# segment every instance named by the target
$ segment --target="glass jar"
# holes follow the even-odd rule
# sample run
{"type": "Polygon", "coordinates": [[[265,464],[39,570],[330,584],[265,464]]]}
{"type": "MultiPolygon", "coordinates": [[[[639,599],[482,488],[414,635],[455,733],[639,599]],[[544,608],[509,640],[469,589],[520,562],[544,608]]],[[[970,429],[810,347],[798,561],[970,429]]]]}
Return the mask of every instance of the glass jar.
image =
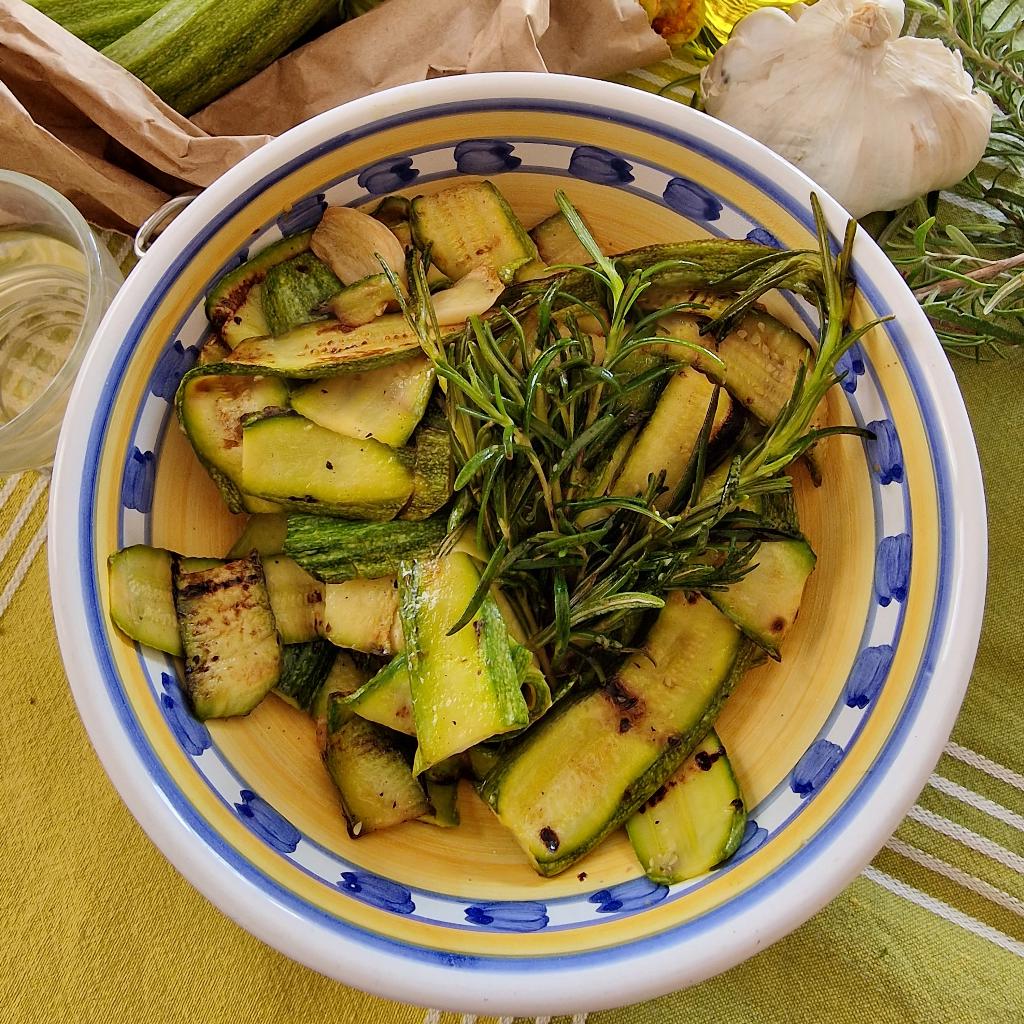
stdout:
{"type": "Polygon", "coordinates": [[[78,368],[104,313],[124,279],[111,255],[70,202],[50,187],[20,173],[0,171],[0,474],[48,467],[52,462],[63,415],[78,368]]]}

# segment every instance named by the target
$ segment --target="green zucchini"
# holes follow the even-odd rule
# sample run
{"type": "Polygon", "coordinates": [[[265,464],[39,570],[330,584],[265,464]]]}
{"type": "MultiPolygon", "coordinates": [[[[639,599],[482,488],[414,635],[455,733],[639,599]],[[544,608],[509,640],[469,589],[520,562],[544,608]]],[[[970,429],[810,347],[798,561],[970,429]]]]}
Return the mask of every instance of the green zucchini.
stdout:
{"type": "Polygon", "coordinates": [[[434,387],[435,371],[431,361],[421,354],[379,368],[312,381],[294,389],[291,396],[292,408],[308,419],[324,427],[352,437],[372,437],[388,445],[397,446],[405,444],[424,415],[434,387]]]}
{"type": "Polygon", "coordinates": [[[27,0],[32,6],[95,49],[100,50],[148,19],[166,4],[168,0],[89,0],[88,4],[79,0],[27,0]]]}
{"type": "Polygon", "coordinates": [[[314,578],[290,558],[284,555],[269,555],[262,558],[266,582],[279,633],[284,644],[306,643],[317,639],[322,633],[324,606],[323,592],[325,585],[314,578]]]}
{"type": "Polygon", "coordinates": [[[391,195],[383,198],[369,214],[391,229],[403,223],[408,223],[411,217],[411,204],[408,198],[396,195],[391,195]]]}
{"type": "MultiPolygon", "coordinates": [[[[146,646],[177,656],[183,654],[171,586],[171,552],[145,545],[133,545],[108,556],[108,579],[110,616],[115,625],[128,636],[146,646]]],[[[222,564],[220,559],[183,558],[181,563],[183,571],[192,572],[222,564]]]]}
{"type": "Polygon", "coordinates": [[[176,396],[176,410],[179,422],[200,461],[213,479],[230,511],[237,513],[246,509],[241,481],[243,465],[243,419],[268,409],[286,407],[288,402],[288,388],[279,378],[224,375],[190,376],[191,370],[183,379],[176,396]]]}
{"type": "Polygon", "coordinates": [[[413,492],[413,473],[405,453],[370,438],[358,439],[338,434],[297,415],[279,415],[248,422],[242,430],[241,487],[247,493],[273,500],[288,508],[322,511],[356,519],[391,520],[403,507],[413,492]]]}
{"type": "Polygon", "coordinates": [[[326,304],[330,312],[343,326],[351,328],[365,325],[385,313],[389,306],[395,308],[396,298],[394,290],[385,274],[381,273],[367,276],[346,286],[331,296],[326,304]]]}
{"type": "Polygon", "coordinates": [[[376,655],[392,655],[402,648],[402,636],[399,623],[397,582],[393,576],[374,579],[353,579],[346,582],[324,585],[323,636],[338,646],[376,655]]]}
{"type": "Polygon", "coordinates": [[[227,555],[228,558],[237,558],[255,549],[263,556],[280,554],[283,550],[288,526],[288,519],[286,515],[279,513],[255,514],[248,519],[242,533],[232,546],[227,555]]]}
{"type": "Polygon", "coordinates": [[[309,711],[318,692],[323,685],[333,665],[337,649],[327,641],[319,640],[314,642],[287,644],[282,649],[282,661],[280,677],[274,691],[279,696],[298,710],[309,711]]]}
{"type": "Polygon", "coordinates": [[[446,781],[437,781],[424,777],[423,784],[431,809],[430,813],[421,816],[418,820],[443,828],[457,827],[460,823],[460,817],[457,803],[458,791],[458,780],[446,781]]]}
{"type": "Polygon", "coordinates": [[[332,694],[345,696],[359,688],[372,674],[365,666],[357,662],[349,652],[334,648],[334,659],[324,681],[316,692],[308,710],[316,728],[318,749],[322,752],[325,748],[326,740],[328,708],[332,694]]]}
{"type": "Polygon", "coordinates": [[[450,631],[465,610],[481,579],[474,558],[463,552],[454,552],[442,558],[405,563],[399,576],[399,609],[406,647],[416,731],[418,743],[414,768],[416,774],[482,741],[527,726],[530,716],[520,689],[507,628],[494,599],[489,594],[469,623],[450,636],[450,631]]]}
{"type": "Polygon", "coordinates": [[[480,793],[523,848],[536,871],[551,876],[565,869],[626,821],[687,758],[712,725],[723,702],[757,650],[708,600],[672,591],[638,654],[630,656],[606,687],[562,703],[530,730],[485,779],[480,793]]]}
{"type": "Polygon", "coordinates": [[[401,511],[400,519],[414,521],[425,520],[441,509],[451,498],[453,481],[452,472],[451,439],[448,429],[421,425],[414,435],[415,453],[413,491],[408,503],[401,511]]]}
{"type": "Polygon", "coordinates": [[[258,281],[251,286],[231,317],[224,322],[220,329],[221,337],[230,352],[245,340],[256,337],[263,337],[271,333],[263,305],[263,281],[258,281]]]}
{"type": "Polygon", "coordinates": [[[534,227],[529,233],[536,246],[539,258],[545,265],[587,265],[592,262],[592,258],[580,241],[562,212],[559,210],[534,227]]]}
{"type": "Polygon", "coordinates": [[[754,567],[738,582],[721,591],[709,591],[708,598],[751,639],[776,660],[780,659],[781,643],[797,617],[806,582],[815,567],[817,557],[804,539],[796,538],[762,542],[753,558],[754,567]]]}
{"type": "Polygon", "coordinates": [[[318,311],[319,307],[342,289],[342,284],[328,266],[311,252],[304,252],[269,269],[262,285],[262,302],[264,315],[271,334],[277,336],[299,325],[325,318],[318,311]]]}
{"type": "Polygon", "coordinates": [[[171,555],[172,588],[183,650],[186,689],[193,711],[200,720],[248,714],[279,681],[281,670],[281,646],[259,555],[255,554],[196,572],[187,571],[180,556],[171,555]]]}
{"type": "Polygon", "coordinates": [[[683,766],[669,778],[625,824],[628,837],[647,877],[657,884],[671,885],[703,874],[729,857],[741,843],[747,817],[744,802],[724,748],[713,730],[706,736],[683,766]]]}
{"type": "Polygon", "coordinates": [[[103,54],[139,78],[165,102],[186,117],[267,67],[336,6],[336,0],[295,0],[284,6],[277,0],[248,0],[235,6],[228,18],[221,0],[171,0],[157,12],[103,49],[103,54]]]}
{"type": "Polygon", "coordinates": [[[222,361],[230,354],[231,349],[218,334],[210,334],[200,348],[196,364],[202,366],[222,361]]]}
{"type": "Polygon", "coordinates": [[[465,752],[464,757],[470,776],[478,782],[483,782],[486,778],[499,764],[506,752],[503,743],[485,743],[476,745],[465,752]]]}
{"type": "Polygon", "coordinates": [[[419,196],[412,200],[412,235],[419,248],[430,246],[431,260],[443,274],[456,281],[477,267],[490,266],[505,284],[510,283],[517,269],[537,257],[536,247],[500,191],[489,181],[455,185],[428,196],[419,196]]]}
{"type": "Polygon", "coordinates": [[[323,760],[338,790],[349,834],[353,839],[431,813],[431,808],[422,786],[414,776],[394,734],[382,727],[351,714],[337,694],[329,699],[326,744],[323,760]]]}
{"type": "MultiPolygon", "coordinates": [[[[665,495],[655,503],[661,508],[682,480],[715,392],[715,386],[703,375],[692,369],[684,369],[674,374],[668,381],[651,417],[639,434],[611,488],[612,495],[632,496],[644,493],[649,486],[649,478],[664,472],[665,495]]],[[[741,415],[726,393],[719,391],[710,444],[722,444],[728,435],[734,435],[741,415]]]]}
{"type": "Polygon", "coordinates": [[[361,717],[410,736],[416,735],[413,717],[411,690],[406,655],[400,654],[393,658],[384,668],[346,699],[346,703],[353,712],[361,717]]]}
{"type": "Polygon", "coordinates": [[[418,521],[360,522],[325,516],[294,514],[288,517],[287,534],[284,551],[314,576],[329,583],[338,583],[358,577],[373,578],[395,575],[404,559],[433,556],[448,532],[446,520],[443,516],[418,521]]]}
{"type": "Polygon", "coordinates": [[[254,303],[243,309],[253,288],[262,284],[269,269],[309,249],[312,231],[306,231],[271,244],[242,264],[221,277],[207,295],[205,309],[211,324],[220,333],[231,349],[244,338],[266,335],[268,331],[258,291],[254,303]]]}

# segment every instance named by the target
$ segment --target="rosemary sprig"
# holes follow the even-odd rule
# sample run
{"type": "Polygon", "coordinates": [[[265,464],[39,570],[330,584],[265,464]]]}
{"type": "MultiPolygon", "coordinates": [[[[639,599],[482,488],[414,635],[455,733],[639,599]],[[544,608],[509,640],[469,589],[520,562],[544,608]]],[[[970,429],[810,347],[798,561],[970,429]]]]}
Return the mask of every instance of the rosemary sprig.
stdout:
{"type": "MultiPolygon", "coordinates": [[[[667,339],[655,333],[658,319],[681,305],[641,310],[638,300],[650,287],[679,269],[652,248],[647,260],[635,252],[628,260],[604,257],[564,195],[556,201],[595,262],[552,278],[546,285],[483,318],[473,318],[461,336],[443,341],[425,308],[429,300],[422,263],[409,274],[413,299],[403,307],[441,378],[457,470],[453,530],[472,521],[477,546],[487,559],[477,592],[452,632],[469,621],[491,586],[497,583],[530,632],[529,644],[557,675],[587,682],[597,681],[632,641],[646,613],[660,607],[671,589],[708,591],[733,585],[752,567],[760,540],[777,532],[777,525],[742,508],[750,500],[789,489],[789,478],[780,472],[830,431],[810,428],[815,410],[836,378],[835,363],[863,330],[847,331],[851,289],[846,286],[853,225],[838,259],[831,257],[828,234],[816,196],[813,201],[819,236],[817,253],[755,260],[757,267],[741,267],[736,279],[747,283],[709,333],[731,321],[732,309],[747,309],[765,291],[792,283],[817,294],[822,327],[814,366],[798,376],[790,401],[757,443],[734,457],[723,485],[709,488],[705,480],[717,389],[683,480],[669,491],[662,473],[650,479],[644,494],[608,495],[606,468],[621,442],[648,419],[663,381],[681,365],[656,353],[667,339]],[[586,281],[582,296],[567,289],[586,281]]],[[[700,348],[702,361],[720,362],[713,350],[700,348]]]]}

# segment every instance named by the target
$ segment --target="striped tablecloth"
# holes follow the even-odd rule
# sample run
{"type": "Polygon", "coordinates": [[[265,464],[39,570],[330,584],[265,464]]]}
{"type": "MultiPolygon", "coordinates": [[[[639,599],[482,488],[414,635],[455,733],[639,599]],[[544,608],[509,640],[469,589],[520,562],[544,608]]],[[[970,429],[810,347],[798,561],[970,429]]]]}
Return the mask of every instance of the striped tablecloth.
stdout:
{"type": "MultiPolygon", "coordinates": [[[[301,967],[258,942],[216,911],[171,869],[124,809],[88,744],[67,687],[52,628],[44,553],[48,477],[30,472],[0,481],[0,644],[4,706],[0,721],[3,811],[0,856],[3,933],[0,997],[4,1021],[37,1022],[171,1021],[240,1024],[472,1024],[479,1019],[397,1004],[356,992],[301,967]]],[[[536,1024],[655,1024],[678,1021],[721,1024],[863,1024],[1021,1024],[1024,1019],[1024,640],[1020,555],[1024,542],[1019,506],[1024,470],[1024,359],[995,364],[955,363],[978,439],[990,507],[990,583],[981,648],[966,702],[944,755],[907,818],[861,878],[798,931],[735,969],[690,990],[620,1010],[555,1018],[537,1017],[536,1024]]],[[[686,71],[671,62],[629,80],[649,89],[686,71]]],[[[122,259],[128,255],[123,238],[110,243],[122,259]]]]}

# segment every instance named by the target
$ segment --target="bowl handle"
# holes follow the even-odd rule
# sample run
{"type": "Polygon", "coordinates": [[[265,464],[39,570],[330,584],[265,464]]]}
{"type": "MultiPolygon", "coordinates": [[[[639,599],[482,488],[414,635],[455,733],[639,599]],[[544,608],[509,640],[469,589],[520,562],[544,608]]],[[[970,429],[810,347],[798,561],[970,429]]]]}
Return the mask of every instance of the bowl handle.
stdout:
{"type": "Polygon", "coordinates": [[[136,256],[141,259],[149,249],[156,237],[170,222],[179,213],[199,195],[199,191],[192,191],[172,198],[148,217],[138,229],[135,236],[133,245],[136,256]]]}

